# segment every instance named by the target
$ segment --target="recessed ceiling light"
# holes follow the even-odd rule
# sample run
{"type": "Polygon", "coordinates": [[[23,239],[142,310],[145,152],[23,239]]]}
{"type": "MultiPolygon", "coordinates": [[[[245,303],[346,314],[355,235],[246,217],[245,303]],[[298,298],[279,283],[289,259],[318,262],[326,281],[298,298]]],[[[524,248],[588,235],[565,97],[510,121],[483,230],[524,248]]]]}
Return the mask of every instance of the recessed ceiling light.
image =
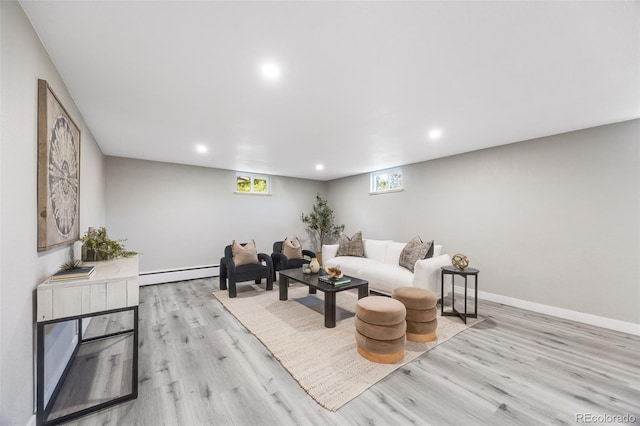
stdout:
{"type": "Polygon", "coordinates": [[[430,139],[434,140],[440,138],[442,135],[442,131],[439,129],[434,129],[430,131],[429,131],[428,135],[430,139]]]}
{"type": "Polygon", "coordinates": [[[203,154],[208,152],[208,147],[202,144],[198,144],[200,145],[196,145],[195,149],[197,153],[203,154]]]}
{"type": "Polygon", "coordinates": [[[315,167],[316,170],[318,171],[322,171],[324,169],[324,165],[322,164],[317,164],[315,167]]]}
{"type": "Polygon", "coordinates": [[[273,81],[278,80],[281,75],[281,69],[279,65],[273,62],[264,62],[260,68],[261,74],[266,80],[273,81]]]}

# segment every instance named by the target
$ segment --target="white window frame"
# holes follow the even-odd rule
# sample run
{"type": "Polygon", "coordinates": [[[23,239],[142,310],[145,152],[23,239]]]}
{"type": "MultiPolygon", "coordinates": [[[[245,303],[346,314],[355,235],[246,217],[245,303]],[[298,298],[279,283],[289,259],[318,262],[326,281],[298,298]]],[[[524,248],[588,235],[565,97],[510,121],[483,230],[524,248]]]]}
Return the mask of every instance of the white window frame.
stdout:
{"type": "Polygon", "coordinates": [[[402,168],[398,166],[397,168],[387,169],[374,172],[370,173],[370,195],[383,194],[403,191],[403,182],[404,178],[402,168]],[[400,174],[400,185],[397,187],[384,190],[379,190],[377,186],[377,178],[384,176],[388,182],[388,177],[394,174],[400,174]]]}
{"type": "Polygon", "coordinates": [[[271,195],[271,176],[267,175],[258,174],[245,172],[236,172],[235,187],[234,194],[251,195],[271,195]],[[250,178],[250,191],[246,192],[240,191],[237,190],[238,186],[238,177],[246,177],[250,178]],[[257,179],[266,180],[267,184],[266,192],[254,192],[254,181],[257,179]]]}

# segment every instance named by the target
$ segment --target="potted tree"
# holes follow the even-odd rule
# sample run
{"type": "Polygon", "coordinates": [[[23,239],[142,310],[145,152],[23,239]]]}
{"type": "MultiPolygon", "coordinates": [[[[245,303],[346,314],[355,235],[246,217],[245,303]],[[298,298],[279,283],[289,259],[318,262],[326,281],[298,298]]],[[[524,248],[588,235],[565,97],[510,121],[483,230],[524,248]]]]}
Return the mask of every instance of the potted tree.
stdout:
{"type": "Polygon", "coordinates": [[[321,265],[322,261],[322,247],[326,241],[339,236],[344,229],[345,225],[337,225],[334,223],[335,219],[333,210],[328,206],[328,202],[317,193],[316,197],[316,201],[312,208],[312,210],[309,214],[301,213],[301,221],[306,224],[308,229],[315,237],[319,244],[319,250],[316,255],[321,265]]]}

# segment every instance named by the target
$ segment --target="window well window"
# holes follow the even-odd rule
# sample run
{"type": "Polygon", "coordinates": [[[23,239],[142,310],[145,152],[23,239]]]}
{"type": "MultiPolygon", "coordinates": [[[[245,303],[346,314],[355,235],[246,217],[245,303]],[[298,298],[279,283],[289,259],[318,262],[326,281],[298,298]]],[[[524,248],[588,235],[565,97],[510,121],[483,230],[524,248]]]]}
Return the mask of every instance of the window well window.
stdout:
{"type": "Polygon", "coordinates": [[[399,191],[403,190],[403,176],[401,168],[395,168],[371,173],[370,182],[370,193],[374,194],[399,191]]]}
{"type": "Polygon", "coordinates": [[[250,173],[242,173],[238,172],[236,176],[236,193],[249,194],[259,194],[266,195],[270,194],[270,176],[258,175],[250,173]]]}

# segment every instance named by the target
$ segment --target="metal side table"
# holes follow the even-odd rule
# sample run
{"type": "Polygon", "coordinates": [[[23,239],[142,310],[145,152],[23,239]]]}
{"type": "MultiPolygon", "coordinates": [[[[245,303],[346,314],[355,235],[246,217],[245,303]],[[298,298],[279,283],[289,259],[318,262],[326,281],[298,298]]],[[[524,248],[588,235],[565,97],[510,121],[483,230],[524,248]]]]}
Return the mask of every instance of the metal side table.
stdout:
{"type": "Polygon", "coordinates": [[[468,267],[463,270],[461,270],[451,265],[449,266],[441,267],[441,293],[442,297],[441,310],[441,316],[458,316],[467,324],[467,318],[477,318],[478,283],[478,269],[468,267]],[[457,275],[464,277],[464,313],[457,311],[455,307],[455,276],[457,275]],[[451,305],[451,311],[444,312],[444,279],[445,275],[451,275],[452,300],[451,305]],[[467,277],[472,276],[475,278],[474,313],[467,313],[467,300],[468,286],[467,277]]]}

